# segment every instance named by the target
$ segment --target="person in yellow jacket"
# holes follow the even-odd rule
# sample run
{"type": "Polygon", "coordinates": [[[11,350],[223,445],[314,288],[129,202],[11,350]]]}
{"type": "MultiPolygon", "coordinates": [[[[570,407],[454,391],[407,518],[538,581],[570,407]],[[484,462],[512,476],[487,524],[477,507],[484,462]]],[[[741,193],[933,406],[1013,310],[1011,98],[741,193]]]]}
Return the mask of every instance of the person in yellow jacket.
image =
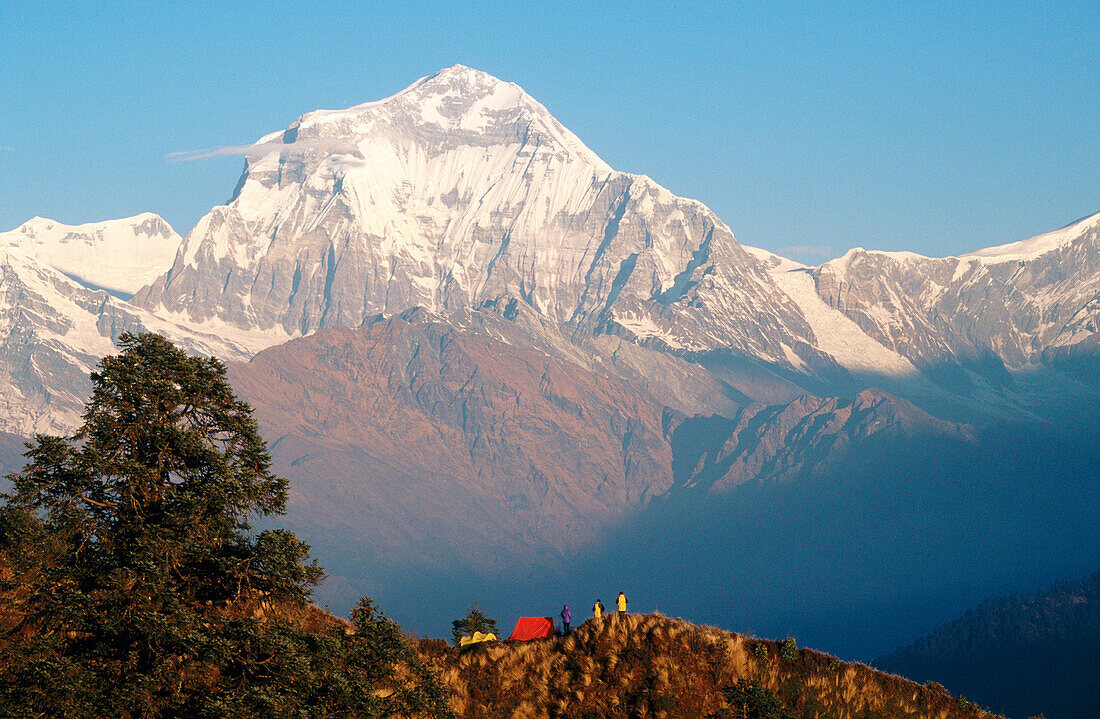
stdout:
{"type": "Polygon", "coordinates": [[[593,608],[594,618],[598,619],[601,618],[604,611],[604,607],[600,599],[597,600],[593,608]]]}
{"type": "Polygon", "coordinates": [[[619,615],[623,615],[626,614],[628,601],[624,593],[620,591],[616,602],[619,615]]]}

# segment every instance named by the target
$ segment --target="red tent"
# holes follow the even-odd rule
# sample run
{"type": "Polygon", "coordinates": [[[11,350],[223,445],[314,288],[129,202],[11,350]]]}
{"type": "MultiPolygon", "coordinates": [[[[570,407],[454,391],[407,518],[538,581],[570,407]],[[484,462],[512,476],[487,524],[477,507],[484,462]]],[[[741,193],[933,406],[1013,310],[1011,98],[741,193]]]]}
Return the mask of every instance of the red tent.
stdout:
{"type": "Polygon", "coordinates": [[[548,617],[520,617],[517,621],[515,628],[507,641],[525,641],[553,636],[555,629],[554,619],[548,617]]]}

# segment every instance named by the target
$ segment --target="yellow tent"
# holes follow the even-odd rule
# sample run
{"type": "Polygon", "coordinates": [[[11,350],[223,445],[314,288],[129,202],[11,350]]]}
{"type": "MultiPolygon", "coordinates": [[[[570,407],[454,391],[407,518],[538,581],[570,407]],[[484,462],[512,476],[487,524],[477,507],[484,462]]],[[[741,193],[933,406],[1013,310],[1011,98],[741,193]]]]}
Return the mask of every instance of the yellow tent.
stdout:
{"type": "Polygon", "coordinates": [[[489,641],[497,641],[498,639],[496,635],[492,633],[483,633],[479,631],[475,631],[472,636],[461,637],[459,641],[460,646],[467,646],[473,644],[489,641]]]}

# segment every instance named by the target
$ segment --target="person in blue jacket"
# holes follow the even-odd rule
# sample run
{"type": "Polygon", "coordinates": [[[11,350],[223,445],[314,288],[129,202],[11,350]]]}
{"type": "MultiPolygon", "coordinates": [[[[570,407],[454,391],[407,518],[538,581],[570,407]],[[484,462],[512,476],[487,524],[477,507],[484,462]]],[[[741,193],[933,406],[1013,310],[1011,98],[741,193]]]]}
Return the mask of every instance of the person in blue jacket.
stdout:
{"type": "Polygon", "coordinates": [[[567,636],[570,634],[571,612],[568,605],[566,604],[560,614],[563,624],[563,633],[567,636]]]}

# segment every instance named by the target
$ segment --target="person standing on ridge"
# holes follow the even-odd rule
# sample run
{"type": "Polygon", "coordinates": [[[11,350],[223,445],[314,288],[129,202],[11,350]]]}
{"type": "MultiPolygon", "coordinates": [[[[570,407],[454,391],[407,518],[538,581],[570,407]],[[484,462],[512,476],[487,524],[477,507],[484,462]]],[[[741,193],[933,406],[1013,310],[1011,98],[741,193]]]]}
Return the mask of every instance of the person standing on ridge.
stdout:
{"type": "Polygon", "coordinates": [[[624,593],[620,591],[617,600],[617,607],[619,615],[625,615],[627,610],[627,605],[628,601],[624,593]]]}
{"type": "Polygon", "coordinates": [[[571,612],[568,605],[566,604],[560,614],[563,624],[563,632],[566,637],[570,634],[571,612]]]}
{"type": "Polygon", "coordinates": [[[604,611],[604,607],[600,599],[598,599],[593,607],[594,618],[598,619],[602,617],[604,611]]]}

